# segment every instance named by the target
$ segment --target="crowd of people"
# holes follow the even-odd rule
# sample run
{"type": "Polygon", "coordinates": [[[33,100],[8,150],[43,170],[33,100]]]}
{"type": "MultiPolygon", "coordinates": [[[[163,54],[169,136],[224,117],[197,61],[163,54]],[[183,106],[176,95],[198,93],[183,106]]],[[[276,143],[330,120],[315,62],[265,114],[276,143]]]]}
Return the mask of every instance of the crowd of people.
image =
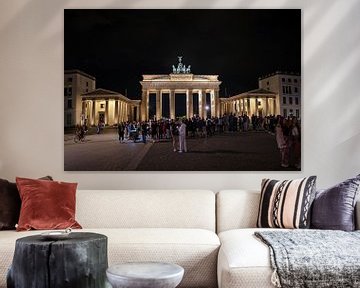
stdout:
{"type": "MultiPolygon", "coordinates": [[[[118,138],[121,143],[132,141],[136,142],[141,141],[145,143],[149,141],[157,142],[166,140],[172,142],[173,151],[183,152],[187,152],[186,138],[201,138],[210,137],[216,134],[255,131],[266,131],[274,135],[280,152],[280,165],[285,168],[291,166],[300,169],[301,161],[301,135],[300,124],[296,117],[286,117],[271,115],[263,117],[254,115],[250,117],[246,115],[225,114],[221,117],[213,117],[205,119],[197,116],[190,118],[180,118],[176,120],[164,119],[157,121],[153,120],[138,122],[122,122],[117,125],[118,138]]],[[[77,134],[83,136],[86,132],[88,128],[77,127],[77,134]]],[[[102,126],[97,124],[97,133],[100,133],[102,126]]]]}
{"type": "Polygon", "coordinates": [[[275,129],[276,140],[280,152],[281,166],[282,167],[286,168],[290,166],[299,169],[301,168],[301,135],[300,124],[296,118],[288,118],[278,117],[277,122],[275,129]]]}

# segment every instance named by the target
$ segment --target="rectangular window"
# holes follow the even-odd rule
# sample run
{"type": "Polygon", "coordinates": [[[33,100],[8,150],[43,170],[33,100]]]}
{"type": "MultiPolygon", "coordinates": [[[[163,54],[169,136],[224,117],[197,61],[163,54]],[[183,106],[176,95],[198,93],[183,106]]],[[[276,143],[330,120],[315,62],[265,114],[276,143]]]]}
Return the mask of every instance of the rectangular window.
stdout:
{"type": "Polygon", "coordinates": [[[287,109],[283,109],[283,117],[287,117],[287,109]]]}
{"type": "Polygon", "coordinates": [[[288,78],[288,82],[291,83],[292,82],[291,78],[288,78]]]}
{"type": "Polygon", "coordinates": [[[286,104],[286,97],[283,97],[283,104],[286,104]]]}
{"type": "Polygon", "coordinates": [[[294,79],[294,83],[297,83],[298,82],[296,78],[294,79]]]}
{"type": "Polygon", "coordinates": [[[297,93],[298,92],[298,88],[296,87],[294,87],[294,92],[297,93]]]}
{"type": "Polygon", "coordinates": [[[267,85],[269,85],[269,81],[267,81],[267,85]]]}
{"type": "Polygon", "coordinates": [[[293,98],[291,97],[289,97],[289,104],[292,105],[293,103],[293,98]]]}
{"type": "Polygon", "coordinates": [[[299,109],[296,109],[296,118],[300,119],[298,118],[300,118],[299,109]]]}
{"type": "Polygon", "coordinates": [[[283,94],[286,94],[286,87],[284,86],[282,86],[283,94]]]}
{"type": "Polygon", "coordinates": [[[289,91],[288,89],[290,95],[291,93],[292,95],[292,91],[291,86],[288,86],[289,91]]]}
{"type": "Polygon", "coordinates": [[[285,78],[282,78],[282,82],[285,82],[285,78]]]}
{"type": "Polygon", "coordinates": [[[299,105],[299,98],[297,97],[295,97],[295,104],[298,105],[299,105]]]}
{"type": "Polygon", "coordinates": [[[70,77],[66,80],[68,80],[68,82],[72,82],[72,77],[70,77]]]}
{"type": "Polygon", "coordinates": [[[72,87],[68,87],[68,96],[72,96],[72,87]]]}
{"type": "Polygon", "coordinates": [[[88,87],[89,86],[89,82],[86,82],[86,87],[88,87]]]}
{"type": "Polygon", "coordinates": [[[72,105],[72,99],[68,99],[67,104],[67,108],[69,109],[73,108],[72,105]]]}

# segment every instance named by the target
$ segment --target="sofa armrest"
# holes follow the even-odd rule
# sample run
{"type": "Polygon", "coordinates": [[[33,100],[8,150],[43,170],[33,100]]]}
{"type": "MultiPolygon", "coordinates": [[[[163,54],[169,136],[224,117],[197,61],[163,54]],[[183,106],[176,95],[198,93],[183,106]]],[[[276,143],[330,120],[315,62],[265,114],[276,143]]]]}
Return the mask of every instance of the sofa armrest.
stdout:
{"type": "Polygon", "coordinates": [[[355,212],[355,228],[356,230],[360,230],[360,199],[358,199],[356,203],[355,212]]]}

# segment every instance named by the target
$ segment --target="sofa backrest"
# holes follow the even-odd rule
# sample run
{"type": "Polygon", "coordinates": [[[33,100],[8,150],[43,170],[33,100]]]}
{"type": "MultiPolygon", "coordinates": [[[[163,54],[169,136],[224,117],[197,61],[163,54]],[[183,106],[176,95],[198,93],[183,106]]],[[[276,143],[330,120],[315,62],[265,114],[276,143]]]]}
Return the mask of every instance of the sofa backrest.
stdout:
{"type": "Polygon", "coordinates": [[[217,220],[217,233],[228,230],[242,228],[252,228],[256,227],[256,223],[259,204],[260,198],[260,191],[254,191],[242,190],[222,190],[216,194],[217,220]]]}
{"type": "Polygon", "coordinates": [[[85,228],[200,228],[215,231],[215,193],[208,190],[78,190],[76,196],[76,220],[85,228]]]}

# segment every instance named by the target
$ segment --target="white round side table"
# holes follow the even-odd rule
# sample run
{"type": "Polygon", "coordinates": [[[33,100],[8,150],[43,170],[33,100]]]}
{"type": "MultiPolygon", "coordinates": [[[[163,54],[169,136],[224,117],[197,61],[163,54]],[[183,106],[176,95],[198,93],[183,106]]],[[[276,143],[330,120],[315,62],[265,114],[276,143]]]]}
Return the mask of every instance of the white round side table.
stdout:
{"type": "Polygon", "coordinates": [[[117,264],[108,268],[106,272],[108,280],[114,288],[174,288],[180,284],[184,274],[184,269],[180,266],[175,264],[158,262],[133,262],[129,263],[117,264]]]}

